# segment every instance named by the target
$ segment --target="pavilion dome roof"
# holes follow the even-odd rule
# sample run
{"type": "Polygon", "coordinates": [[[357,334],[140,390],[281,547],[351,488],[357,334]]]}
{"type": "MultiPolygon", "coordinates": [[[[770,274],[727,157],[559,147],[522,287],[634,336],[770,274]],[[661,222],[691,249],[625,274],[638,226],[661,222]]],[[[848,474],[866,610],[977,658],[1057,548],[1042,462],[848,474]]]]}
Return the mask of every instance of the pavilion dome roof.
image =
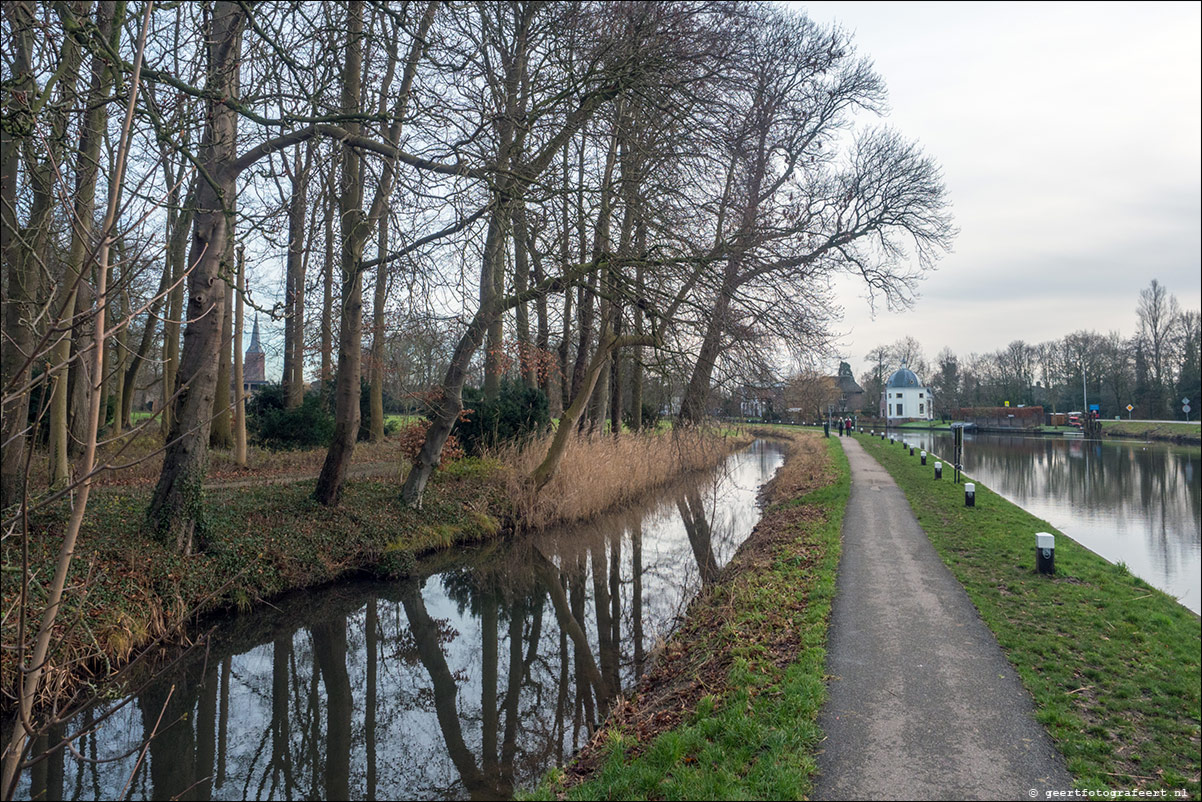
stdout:
{"type": "Polygon", "coordinates": [[[915,373],[909,370],[903,361],[902,367],[892,373],[887,380],[886,386],[890,388],[916,388],[922,385],[915,373]]]}

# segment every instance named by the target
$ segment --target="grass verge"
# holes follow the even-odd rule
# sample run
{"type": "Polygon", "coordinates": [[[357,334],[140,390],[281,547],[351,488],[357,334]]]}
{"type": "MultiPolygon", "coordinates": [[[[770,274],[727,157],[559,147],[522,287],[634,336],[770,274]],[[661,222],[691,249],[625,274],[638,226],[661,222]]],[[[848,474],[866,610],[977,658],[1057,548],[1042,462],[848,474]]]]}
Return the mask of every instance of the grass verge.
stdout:
{"type": "Polygon", "coordinates": [[[963,487],[948,480],[934,481],[931,466],[923,467],[901,447],[861,435],[858,442],[887,469],[906,494],[919,521],[941,557],[964,587],[1035,700],[1038,719],[1052,735],[1080,789],[1124,788],[1152,792],[1185,790],[1190,799],[1199,797],[1200,737],[1200,618],[1162,592],[1059,533],[1047,524],[977,483],[975,508],[964,507],[963,487]],[[1041,531],[1056,534],[1056,574],[1048,578],[1035,572],[1034,534],[1041,531]]]}
{"type": "Polygon", "coordinates": [[[814,750],[822,736],[815,721],[825,697],[824,675],[826,634],[838,560],[841,527],[850,485],[847,461],[837,443],[810,432],[776,433],[791,442],[789,458],[764,494],[771,503],[757,527],[718,580],[691,604],[686,621],[665,647],[633,697],[624,700],[568,769],[551,772],[530,799],[793,799],[808,795],[815,769],[814,750]]]}
{"type": "Polygon", "coordinates": [[[1202,437],[1202,424],[1181,422],[1147,422],[1102,420],[1102,433],[1107,436],[1136,438],[1150,440],[1168,440],[1179,442],[1198,443],[1202,437]]]}

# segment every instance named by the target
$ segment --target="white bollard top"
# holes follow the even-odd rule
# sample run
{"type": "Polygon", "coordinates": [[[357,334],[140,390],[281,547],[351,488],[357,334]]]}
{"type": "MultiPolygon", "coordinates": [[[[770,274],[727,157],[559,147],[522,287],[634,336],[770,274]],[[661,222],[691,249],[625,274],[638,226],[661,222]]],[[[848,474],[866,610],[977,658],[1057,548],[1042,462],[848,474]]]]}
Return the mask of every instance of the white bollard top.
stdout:
{"type": "Polygon", "coordinates": [[[968,493],[975,493],[975,483],[965,483],[965,491],[968,493]]]}
{"type": "Polygon", "coordinates": [[[1041,533],[1036,533],[1037,543],[1037,548],[1042,549],[1054,549],[1054,536],[1049,533],[1041,533]]]}
{"type": "Polygon", "coordinates": [[[935,467],[941,469],[942,467],[942,462],[937,461],[936,463],[935,461],[935,467]]]}
{"type": "Polygon", "coordinates": [[[926,455],[927,457],[927,453],[924,449],[922,452],[921,450],[921,456],[925,457],[926,455]]]}

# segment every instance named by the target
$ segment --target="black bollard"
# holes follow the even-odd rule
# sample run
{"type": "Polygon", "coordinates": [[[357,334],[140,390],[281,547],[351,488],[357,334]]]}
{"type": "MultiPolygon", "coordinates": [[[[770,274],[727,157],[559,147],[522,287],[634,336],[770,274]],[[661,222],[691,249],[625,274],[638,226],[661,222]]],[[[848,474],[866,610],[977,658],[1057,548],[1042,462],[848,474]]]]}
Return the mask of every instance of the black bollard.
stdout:
{"type": "Polygon", "coordinates": [[[934,465],[934,477],[936,480],[941,479],[942,475],[942,463],[937,461],[934,465]]]}
{"type": "Polygon", "coordinates": [[[924,466],[927,464],[927,452],[924,450],[920,453],[921,465],[924,466]]]}
{"type": "Polygon", "coordinates": [[[1049,533],[1037,533],[1036,556],[1036,566],[1039,573],[1050,575],[1055,573],[1054,554],[1054,536],[1049,533]]]}
{"type": "Polygon", "coordinates": [[[965,507],[975,507],[975,483],[965,483],[965,507]]]}
{"type": "Polygon", "coordinates": [[[915,452],[914,446],[910,446],[909,450],[909,454],[910,456],[914,456],[915,452]]]}

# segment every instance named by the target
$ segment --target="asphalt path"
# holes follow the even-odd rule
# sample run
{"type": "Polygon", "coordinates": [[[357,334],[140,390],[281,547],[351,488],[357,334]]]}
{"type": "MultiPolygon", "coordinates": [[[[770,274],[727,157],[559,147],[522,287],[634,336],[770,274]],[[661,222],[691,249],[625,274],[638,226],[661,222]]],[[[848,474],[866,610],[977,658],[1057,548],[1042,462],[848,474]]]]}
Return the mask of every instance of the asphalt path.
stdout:
{"type": "Polygon", "coordinates": [[[1046,799],[1045,791],[1071,790],[1072,780],[1046,731],[1033,717],[1033,702],[963,589],[940,560],[914,516],[905,497],[888,473],[852,438],[841,439],[852,469],[852,489],[843,526],[843,547],[831,617],[828,648],[829,699],[819,719],[825,735],[813,800],[1046,799]]]}

